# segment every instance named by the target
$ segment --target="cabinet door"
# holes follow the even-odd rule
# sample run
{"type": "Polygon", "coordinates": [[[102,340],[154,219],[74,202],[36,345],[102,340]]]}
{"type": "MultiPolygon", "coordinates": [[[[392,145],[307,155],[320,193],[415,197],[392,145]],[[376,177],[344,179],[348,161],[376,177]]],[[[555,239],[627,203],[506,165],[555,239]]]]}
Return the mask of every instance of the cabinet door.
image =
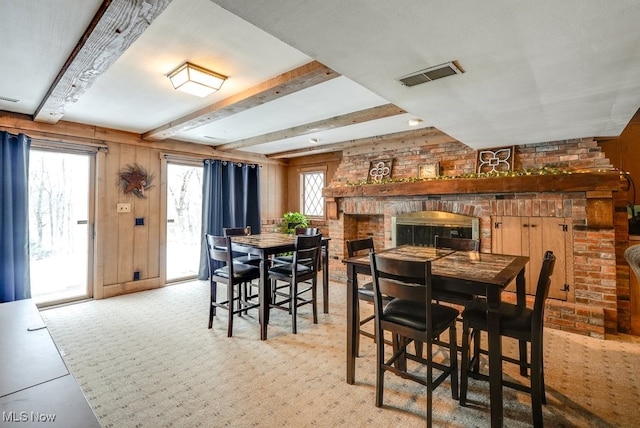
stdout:
{"type": "MultiPolygon", "coordinates": [[[[524,236],[522,232],[523,228],[522,223],[527,219],[522,217],[506,216],[496,216],[492,218],[493,229],[492,227],[492,252],[498,254],[523,255],[528,256],[528,236],[524,236]]],[[[508,291],[516,292],[515,280],[505,289],[508,291]]],[[[529,263],[525,269],[527,277],[525,282],[529,285],[529,263]]]]}
{"type": "MultiPolygon", "coordinates": [[[[549,250],[553,251],[556,258],[554,273],[551,278],[549,297],[556,299],[573,301],[573,269],[572,232],[570,219],[553,217],[531,217],[497,216],[492,218],[493,222],[492,235],[492,252],[496,253],[528,256],[530,260],[526,268],[526,286],[527,294],[535,295],[539,273],[545,251],[549,250]]],[[[507,291],[515,291],[515,281],[507,287],[507,291]]]]}
{"type": "Polygon", "coordinates": [[[539,217],[541,233],[540,247],[535,250],[538,255],[540,263],[536,270],[534,287],[536,286],[538,273],[541,266],[543,256],[545,251],[551,250],[556,257],[556,261],[550,287],[549,298],[561,300],[574,300],[569,297],[574,295],[573,290],[573,265],[572,234],[571,219],[566,218],[544,217],[539,217]]]}

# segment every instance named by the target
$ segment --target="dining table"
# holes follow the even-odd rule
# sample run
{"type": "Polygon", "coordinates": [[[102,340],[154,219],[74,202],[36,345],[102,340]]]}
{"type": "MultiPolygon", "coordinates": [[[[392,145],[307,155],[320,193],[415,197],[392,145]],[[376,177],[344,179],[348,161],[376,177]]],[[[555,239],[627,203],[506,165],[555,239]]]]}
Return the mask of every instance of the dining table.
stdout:
{"type": "MultiPolygon", "coordinates": [[[[260,269],[259,292],[259,308],[260,340],[267,340],[267,327],[269,319],[269,311],[271,294],[271,290],[268,272],[269,266],[269,259],[273,256],[284,253],[291,252],[295,250],[296,235],[279,233],[264,233],[231,237],[232,250],[242,252],[258,256],[261,260],[259,267],[260,269]]],[[[323,236],[321,240],[321,262],[322,278],[323,310],[324,314],[329,312],[329,291],[328,258],[329,244],[330,238],[323,236]]]]}
{"type": "MultiPolygon", "coordinates": [[[[500,314],[499,310],[503,291],[515,279],[517,304],[522,306],[526,305],[525,267],[530,257],[522,256],[476,252],[472,251],[455,251],[430,247],[404,245],[375,252],[386,257],[432,262],[432,286],[434,290],[439,291],[469,294],[486,298],[487,302],[489,379],[491,423],[492,428],[503,426],[502,363],[502,349],[500,331],[500,314]]],[[[356,341],[359,329],[356,313],[358,294],[357,274],[371,275],[369,254],[343,259],[347,269],[347,319],[346,380],[348,384],[355,384],[356,341]]]]}

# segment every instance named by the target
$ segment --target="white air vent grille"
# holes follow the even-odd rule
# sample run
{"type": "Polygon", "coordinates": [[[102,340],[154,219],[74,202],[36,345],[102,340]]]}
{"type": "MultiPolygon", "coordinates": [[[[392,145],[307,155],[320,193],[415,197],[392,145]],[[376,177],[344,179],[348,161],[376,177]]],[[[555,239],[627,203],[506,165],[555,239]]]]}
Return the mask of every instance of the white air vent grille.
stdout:
{"type": "Polygon", "coordinates": [[[432,67],[401,77],[397,79],[401,84],[407,87],[411,87],[445,77],[457,74],[461,74],[462,70],[453,62],[449,62],[432,67]]]}

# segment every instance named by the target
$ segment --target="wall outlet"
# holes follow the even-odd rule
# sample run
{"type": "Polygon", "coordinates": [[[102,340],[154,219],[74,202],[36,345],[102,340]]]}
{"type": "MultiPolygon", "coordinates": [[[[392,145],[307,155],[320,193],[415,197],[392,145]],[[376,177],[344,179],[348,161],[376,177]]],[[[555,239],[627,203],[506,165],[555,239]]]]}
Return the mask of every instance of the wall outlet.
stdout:
{"type": "Polygon", "coordinates": [[[117,203],[117,213],[130,213],[131,211],[131,204],[129,203],[117,203]]]}
{"type": "Polygon", "coordinates": [[[140,273],[139,271],[135,271],[133,274],[133,280],[136,281],[140,279],[140,273]]]}

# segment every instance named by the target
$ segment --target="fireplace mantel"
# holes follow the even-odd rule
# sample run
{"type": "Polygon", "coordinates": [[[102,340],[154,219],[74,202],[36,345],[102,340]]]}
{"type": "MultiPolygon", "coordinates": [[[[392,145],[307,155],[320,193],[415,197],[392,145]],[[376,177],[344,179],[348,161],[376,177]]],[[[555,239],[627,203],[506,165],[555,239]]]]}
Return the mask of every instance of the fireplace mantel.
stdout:
{"type": "Polygon", "coordinates": [[[366,197],[385,197],[458,194],[487,194],[545,192],[573,192],[577,191],[594,192],[611,192],[621,190],[626,183],[620,172],[616,171],[594,172],[548,175],[528,175],[505,177],[475,178],[443,178],[430,180],[409,182],[399,182],[382,184],[348,185],[329,187],[323,189],[323,196],[329,200],[341,198],[366,197]]]}

